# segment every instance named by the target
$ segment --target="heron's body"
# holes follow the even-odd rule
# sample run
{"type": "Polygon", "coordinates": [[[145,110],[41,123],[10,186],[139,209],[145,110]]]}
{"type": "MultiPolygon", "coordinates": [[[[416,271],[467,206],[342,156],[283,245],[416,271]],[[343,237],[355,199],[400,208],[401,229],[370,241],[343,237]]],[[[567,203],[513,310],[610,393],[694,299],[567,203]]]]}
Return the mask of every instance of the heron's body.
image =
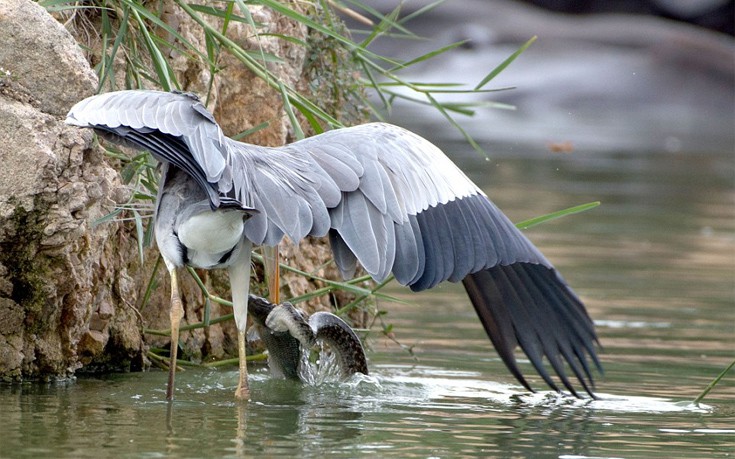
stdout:
{"type": "Polygon", "coordinates": [[[165,167],[162,175],[155,220],[155,235],[160,252],[164,258],[177,267],[190,266],[204,269],[225,268],[232,264],[246,242],[243,235],[244,221],[250,216],[249,212],[237,207],[224,209],[214,213],[206,196],[197,183],[181,170],[165,167]]]}
{"type": "MultiPolygon", "coordinates": [[[[295,244],[306,236],[329,236],[337,266],[345,277],[351,276],[358,262],[378,281],[393,273],[397,281],[416,290],[428,289],[445,280],[456,282],[462,280],[487,333],[507,366],[522,384],[530,389],[515,361],[514,348],[520,345],[546,383],[558,390],[541,361],[546,358],[566,388],[574,393],[574,389],[565,373],[564,361],[589,393],[592,380],[587,358],[596,362],[594,327],[581,302],[545,257],[435,145],[408,131],[388,124],[374,123],[330,131],[280,148],[267,148],[239,142],[226,138],[212,116],[194,96],[152,91],[125,91],[90,97],[72,108],[66,122],[92,128],[114,139],[149,151],[165,165],[156,218],[156,239],[174,281],[176,268],[188,264],[206,268],[227,267],[230,271],[235,318],[240,335],[240,349],[243,357],[250,267],[249,256],[252,245],[276,246],[286,234],[295,244]]],[[[241,385],[246,385],[246,367],[241,359],[241,385]]],[[[172,323],[181,317],[174,299],[172,323]]]]}

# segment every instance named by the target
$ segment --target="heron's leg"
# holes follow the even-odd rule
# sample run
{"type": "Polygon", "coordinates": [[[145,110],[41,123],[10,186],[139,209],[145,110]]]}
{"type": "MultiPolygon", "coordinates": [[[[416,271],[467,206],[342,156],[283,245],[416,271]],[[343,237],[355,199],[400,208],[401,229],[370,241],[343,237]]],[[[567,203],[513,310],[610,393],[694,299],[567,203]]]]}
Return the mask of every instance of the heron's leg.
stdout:
{"type": "Polygon", "coordinates": [[[246,356],[246,334],[238,330],[238,346],[239,368],[239,375],[238,384],[235,393],[235,398],[239,400],[249,400],[250,396],[246,356]]]}
{"type": "Polygon", "coordinates": [[[179,337],[179,330],[180,322],[183,316],[184,312],[179,292],[176,267],[171,266],[169,271],[171,282],[171,304],[170,315],[171,335],[169,376],[166,397],[168,401],[173,400],[175,381],[175,376],[177,361],[177,356],[179,337]]]}
{"type": "Polygon", "coordinates": [[[246,358],[246,347],[247,313],[251,264],[250,263],[252,244],[246,240],[237,258],[229,268],[229,272],[233,304],[233,311],[237,329],[238,337],[239,375],[239,380],[235,395],[236,398],[242,400],[249,400],[250,395],[249,391],[246,358]]]}

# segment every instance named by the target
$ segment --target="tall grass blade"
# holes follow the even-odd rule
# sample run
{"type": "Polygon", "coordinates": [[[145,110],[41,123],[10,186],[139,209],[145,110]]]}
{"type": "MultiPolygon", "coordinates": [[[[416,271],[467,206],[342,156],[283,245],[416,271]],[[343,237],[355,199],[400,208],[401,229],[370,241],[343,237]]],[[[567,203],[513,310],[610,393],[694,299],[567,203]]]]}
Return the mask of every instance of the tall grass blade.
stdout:
{"type": "Polygon", "coordinates": [[[245,130],[239,133],[232,137],[235,141],[236,140],[240,141],[242,139],[254,134],[255,133],[264,129],[268,128],[270,124],[268,121],[265,121],[251,128],[245,130]]]}
{"type": "Polygon", "coordinates": [[[408,61],[404,62],[393,68],[388,71],[393,72],[399,70],[404,69],[413,65],[429,60],[447,52],[455,49],[463,45],[468,42],[465,40],[463,41],[458,41],[429,52],[412,59],[408,61]]]}
{"type": "Polygon", "coordinates": [[[523,230],[555,219],[589,210],[599,206],[601,203],[598,201],[588,203],[576,206],[533,218],[516,223],[516,227],[523,230]]]}
{"type": "MultiPolygon", "coordinates": [[[[395,26],[399,26],[401,30],[406,30],[396,22],[400,11],[400,5],[386,16],[379,16],[381,20],[378,24],[373,27],[371,33],[358,45],[363,48],[368,46],[377,38],[385,34],[389,30],[395,26]]],[[[405,31],[409,34],[411,32],[405,31]]]]}
{"type": "Polygon", "coordinates": [[[693,403],[697,406],[725,376],[725,375],[735,367],[735,359],[734,361],[727,367],[712,381],[708,385],[694,400],[693,403]]]}
{"type": "Polygon", "coordinates": [[[447,109],[434,98],[431,94],[427,93],[426,95],[430,102],[450,123],[453,126],[460,132],[468,143],[479,153],[486,157],[487,157],[487,153],[482,148],[466,130],[458,123],[454,119],[447,111],[447,109]]]}
{"type": "Polygon", "coordinates": [[[141,214],[136,210],[132,208],[132,212],[134,217],[137,239],[137,245],[140,261],[142,265],[144,262],[144,244],[145,236],[143,226],[141,214]]]}
{"type": "MultiPolygon", "coordinates": [[[[163,54],[156,44],[148,30],[147,25],[140,16],[138,9],[133,8],[132,13],[139,25],[139,29],[144,38],[145,43],[147,47],[152,60],[152,64],[159,79],[158,82],[164,90],[168,91],[179,88],[174,74],[163,54]]],[[[139,9],[144,9],[141,5],[139,9]]]]}
{"type": "Polygon", "coordinates": [[[478,84],[475,88],[477,90],[481,89],[489,82],[493,79],[499,74],[515,60],[521,54],[536,41],[537,37],[538,36],[534,36],[522,45],[519,49],[506,59],[499,65],[495,68],[485,77],[478,84]]]}
{"type": "Polygon", "coordinates": [[[437,0],[437,1],[430,3],[407,15],[402,18],[401,19],[400,23],[405,23],[436,8],[445,2],[445,0],[437,0]]]}
{"type": "Polygon", "coordinates": [[[291,105],[289,96],[286,92],[285,86],[279,79],[278,85],[281,96],[283,102],[284,108],[288,116],[290,122],[294,130],[294,134],[297,140],[301,140],[305,138],[305,135],[295,114],[291,105]]]}

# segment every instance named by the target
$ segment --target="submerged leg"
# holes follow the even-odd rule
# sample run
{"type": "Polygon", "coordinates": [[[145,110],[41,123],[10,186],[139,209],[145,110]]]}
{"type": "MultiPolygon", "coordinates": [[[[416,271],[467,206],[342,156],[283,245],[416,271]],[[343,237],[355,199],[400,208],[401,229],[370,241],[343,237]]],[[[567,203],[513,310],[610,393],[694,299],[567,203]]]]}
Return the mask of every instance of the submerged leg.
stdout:
{"type": "Polygon", "coordinates": [[[248,381],[248,377],[246,355],[246,334],[238,329],[238,346],[239,368],[239,378],[237,387],[235,393],[235,398],[239,400],[250,400],[250,394],[248,381]]]}
{"type": "Polygon", "coordinates": [[[250,396],[247,376],[246,350],[247,312],[251,264],[250,263],[252,244],[248,242],[245,242],[236,261],[229,268],[229,272],[232,295],[233,307],[233,311],[238,333],[239,379],[238,385],[235,393],[235,397],[240,400],[249,400],[250,396]]]}
{"type": "Polygon", "coordinates": [[[179,337],[179,330],[180,322],[183,316],[184,312],[179,293],[176,267],[170,267],[169,271],[171,282],[171,304],[170,315],[171,335],[170,360],[169,375],[166,396],[167,400],[173,400],[175,381],[175,375],[177,363],[177,356],[179,337]]]}

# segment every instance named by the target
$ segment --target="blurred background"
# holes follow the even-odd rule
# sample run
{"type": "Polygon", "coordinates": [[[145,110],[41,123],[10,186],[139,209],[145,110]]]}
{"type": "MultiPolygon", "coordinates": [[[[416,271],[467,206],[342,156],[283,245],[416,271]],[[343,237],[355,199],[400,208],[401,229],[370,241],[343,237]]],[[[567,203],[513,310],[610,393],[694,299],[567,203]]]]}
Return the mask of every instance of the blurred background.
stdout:
{"type": "MultiPolygon", "coordinates": [[[[515,88],[485,95],[449,96],[439,100],[498,102],[515,106],[515,110],[479,109],[474,117],[456,118],[474,137],[491,145],[500,142],[524,143],[526,148],[542,149],[561,144],[568,149],[659,151],[732,151],[735,144],[735,43],[733,39],[734,1],[717,0],[633,0],[601,1],[535,0],[525,1],[484,0],[448,0],[403,24],[421,39],[381,38],[374,45],[377,51],[407,60],[453,42],[467,40],[462,47],[398,73],[409,81],[462,83],[470,88],[532,36],[539,37],[532,46],[485,88],[515,88]]],[[[452,137],[451,130],[438,113],[415,104],[397,104],[394,116],[401,121],[452,137]]],[[[409,0],[402,3],[401,16],[405,17],[431,4],[434,0],[409,0]]],[[[367,3],[386,14],[399,5],[395,0],[374,0],[367,3]]]]}

